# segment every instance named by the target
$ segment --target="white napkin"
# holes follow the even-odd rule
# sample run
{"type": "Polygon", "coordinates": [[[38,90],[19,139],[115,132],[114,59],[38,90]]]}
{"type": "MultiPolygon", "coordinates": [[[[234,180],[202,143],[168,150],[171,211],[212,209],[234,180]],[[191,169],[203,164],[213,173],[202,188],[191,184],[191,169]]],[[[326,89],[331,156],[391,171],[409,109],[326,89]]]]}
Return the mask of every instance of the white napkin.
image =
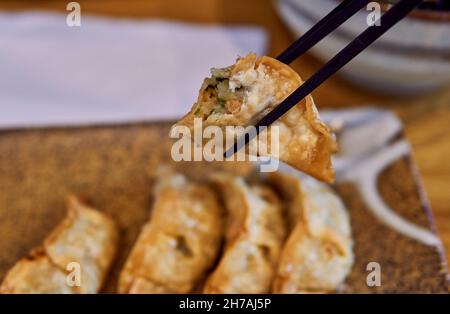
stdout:
{"type": "Polygon", "coordinates": [[[63,14],[30,12],[26,13],[0,13],[0,128],[49,125],[68,125],[178,118],[186,112],[194,102],[203,78],[208,75],[211,67],[227,66],[233,63],[238,55],[245,55],[251,51],[263,55],[266,44],[266,34],[262,29],[253,27],[237,27],[203,26],[156,20],[130,20],[103,18],[82,15],[81,27],[69,27],[63,14]]]}

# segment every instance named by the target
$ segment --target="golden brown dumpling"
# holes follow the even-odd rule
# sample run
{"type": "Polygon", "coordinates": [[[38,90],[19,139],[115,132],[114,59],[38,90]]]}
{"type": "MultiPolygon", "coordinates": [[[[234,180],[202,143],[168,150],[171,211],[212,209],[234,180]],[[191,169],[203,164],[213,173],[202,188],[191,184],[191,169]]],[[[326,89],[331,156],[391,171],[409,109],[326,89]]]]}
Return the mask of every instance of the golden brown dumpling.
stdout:
{"type": "Polygon", "coordinates": [[[289,174],[271,173],[269,177],[283,195],[289,206],[289,217],[297,216],[296,223],[282,250],[273,288],[274,293],[304,293],[327,292],[335,291],[344,280],[350,271],[354,260],[352,248],[353,244],[349,219],[347,212],[340,198],[326,185],[310,177],[304,176],[302,180],[289,174]]]}
{"type": "Polygon", "coordinates": [[[207,186],[189,182],[184,176],[163,171],[155,190],[155,201],[150,221],[144,225],[140,234],[122,271],[119,282],[119,292],[124,293],[189,293],[206,276],[206,272],[211,268],[219,252],[223,234],[222,220],[223,212],[212,190],[207,186]]]}
{"type": "MultiPolygon", "coordinates": [[[[197,101],[193,106],[190,112],[174,126],[188,126],[193,133],[195,117],[201,119],[204,128],[211,125],[222,127],[231,126],[245,126],[252,125],[269,112],[303,83],[300,76],[290,67],[272,58],[265,56],[257,58],[255,54],[250,54],[243,58],[239,58],[235,64],[229,67],[220,69],[212,69],[212,76],[206,79],[201,87],[197,101]]],[[[323,181],[330,182],[334,181],[334,172],[331,162],[331,154],[336,151],[336,144],[328,128],[320,119],[312,98],[308,96],[272,125],[278,127],[280,140],[279,159],[323,181]]],[[[259,155],[273,155],[271,144],[269,140],[266,149],[257,151],[259,155]]],[[[267,136],[269,139],[273,132],[271,127],[267,136]]],[[[235,134],[226,134],[232,138],[235,134]]],[[[234,133],[228,129],[224,132],[234,133]]]]}
{"type": "Polygon", "coordinates": [[[223,194],[229,216],[226,235],[226,244],[223,255],[216,268],[209,277],[204,288],[204,293],[265,293],[269,292],[283,240],[285,236],[285,229],[279,201],[276,196],[270,189],[260,186],[248,186],[241,177],[233,177],[225,175],[217,175],[215,180],[223,194]]]}
{"type": "Polygon", "coordinates": [[[116,227],[113,221],[103,213],[84,205],[76,198],[72,196],[68,198],[68,214],[45,240],[42,246],[34,250],[27,256],[17,262],[6,276],[0,288],[0,292],[5,293],[97,293],[100,289],[114,257],[116,252],[118,235],[116,227]],[[80,285],[68,284],[67,279],[69,272],[72,268],[67,266],[73,262],[78,263],[81,276],[80,285]]]}

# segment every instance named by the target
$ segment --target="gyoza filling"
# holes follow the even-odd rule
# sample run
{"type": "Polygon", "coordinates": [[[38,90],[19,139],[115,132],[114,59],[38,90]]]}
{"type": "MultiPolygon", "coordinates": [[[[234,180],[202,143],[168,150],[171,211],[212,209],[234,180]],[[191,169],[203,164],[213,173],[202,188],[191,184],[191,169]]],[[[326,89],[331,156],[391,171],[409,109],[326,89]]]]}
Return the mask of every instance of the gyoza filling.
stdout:
{"type": "Polygon", "coordinates": [[[230,88],[230,81],[231,67],[227,68],[219,69],[211,69],[212,76],[204,81],[202,88],[203,92],[202,97],[196,107],[194,112],[195,116],[200,117],[205,120],[208,117],[214,114],[233,114],[240,110],[240,108],[244,101],[244,91],[243,87],[234,90],[230,88]]]}
{"type": "Polygon", "coordinates": [[[233,66],[220,69],[211,69],[212,76],[204,81],[202,88],[201,98],[196,105],[194,112],[194,116],[207,120],[209,117],[216,118],[226,115],[231,115],[239,118],[242,123],[249,122],[265,110],[273,107],[280,102],[290,91],[291,86],[288,81],[284,79],[274,71],[269,71],[265,65],[260,64],[257,66],[253,65],[236,73],[233,73],[233,66]]]}

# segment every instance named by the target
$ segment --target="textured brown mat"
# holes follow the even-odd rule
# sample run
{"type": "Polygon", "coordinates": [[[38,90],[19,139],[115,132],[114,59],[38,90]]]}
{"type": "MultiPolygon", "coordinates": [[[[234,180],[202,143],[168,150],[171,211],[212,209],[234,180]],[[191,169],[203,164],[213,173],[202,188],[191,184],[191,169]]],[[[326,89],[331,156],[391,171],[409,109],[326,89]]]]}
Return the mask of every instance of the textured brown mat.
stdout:
{"type": "MultiPolygon", "coordinates": [[[[160,163],[171,163],[170,150],[171,142],[166,140],[170,124],[164,123],[133,124],[135,125],[6,131],[0,133],[0,281],[14,262],[40,243],[65,214],[64,199],[67,193],[74,193],[82,196],[95,207],[111,214],[121,227],[121,245],[120,252],[105,288],[109,292],[114,292],[118,273],[141,226],[148,216],[152,200],[151,193],[152,181],[149,176],[160,163]]],[[[355,187],[349,184],[340,184],[337,189],[349,209],[355,242],[356,261],[352,271],[345,284],[344,292],[448,292],[448,283],[441,253],[434,247],[427,246],[400,234],[381,223],[367,210],[355,187]],[[366,285],[366,264],[373,261],[381,265],[382,285],[372,289],[366,285]]],[[[421,226],[430,227],[431,212],[421,200],[408,158],[396,162],[382,173],[379,183],[380,190],[386,202],[404,217],[421,226]]],[[[250,172],[249,164],[241,163],[211,163],[192,162],[188,163],[174,163],[175,167],[192,177],[199,178],[205,177],[210,170],[225,167],[230,171],[242,174],[250,172]]]]}

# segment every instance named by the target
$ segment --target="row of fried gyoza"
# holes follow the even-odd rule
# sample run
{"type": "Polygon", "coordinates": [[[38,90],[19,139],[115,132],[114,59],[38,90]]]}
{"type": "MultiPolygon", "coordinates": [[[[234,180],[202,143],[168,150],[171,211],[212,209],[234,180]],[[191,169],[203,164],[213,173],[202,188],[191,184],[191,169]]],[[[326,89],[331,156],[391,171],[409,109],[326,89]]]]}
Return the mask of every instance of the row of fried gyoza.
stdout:
{"type": "MultiPolygon", "coordinates": [[[[291,174],[272,173],[266,179],[251,183],[246,182],[243,178],[221,173],[214,174],[208,184],[193,183],[182,175],[172,173],[166,169],[160,175],[154,191],[155,201],[150,219],[143,227],[120,275],[118,287],[118,293],[186,293],[193,292],[216,293],[290,293],[331,292],[336,290],[350,271],[353,261],[351,230],[347,212],[339,197],[326,185],[306,176],[301,179],[291,174]]],[[[8,273],[0,287],[1,293],[95,293],[100,290],[116,252],[118,233],[114,223],[109,217],[80,203],[76,198],[70,198],[68,215],[47,238],[41,246],[16,263],[8,273]],[[71,261],[81,264],[81,285],[70,285],[67,281],[67,266],[71,261]]]]}

